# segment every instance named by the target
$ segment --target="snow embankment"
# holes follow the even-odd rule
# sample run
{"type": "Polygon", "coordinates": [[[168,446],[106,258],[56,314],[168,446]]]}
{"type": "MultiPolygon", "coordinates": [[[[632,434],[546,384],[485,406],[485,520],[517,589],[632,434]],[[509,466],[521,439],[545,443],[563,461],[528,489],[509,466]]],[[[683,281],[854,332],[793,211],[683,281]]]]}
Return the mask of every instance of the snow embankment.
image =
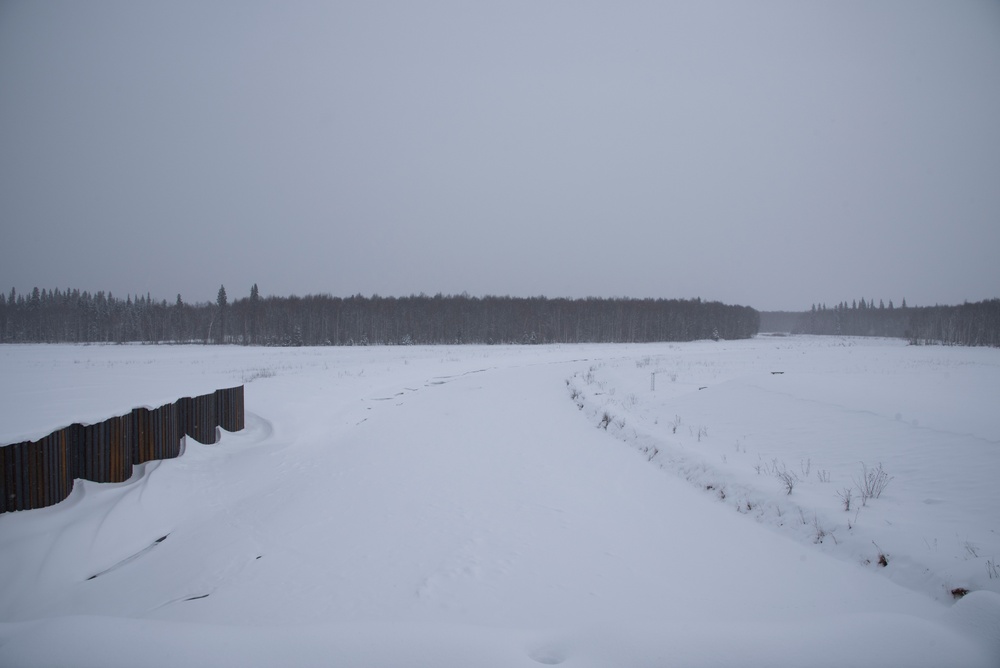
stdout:
{"type": "Polygon", "coordinates": [[[946,603],[978,589],[1000,593],[1000,530],[996,479],[1000,471],[1000,420],[993,406],[1000,381],[1000,352],[989,349],[911,347],[900,341],[803,337],[724,343],[702,342],[673,348],[669,353],[595,363],[568,380],[571,398],[590,421],[641,452],[653,463],[675,473],[738,512],[836,557],[859,564],[946,603]],[[871,481],[883,483],[876,498],[864,498],[871,481]]]}

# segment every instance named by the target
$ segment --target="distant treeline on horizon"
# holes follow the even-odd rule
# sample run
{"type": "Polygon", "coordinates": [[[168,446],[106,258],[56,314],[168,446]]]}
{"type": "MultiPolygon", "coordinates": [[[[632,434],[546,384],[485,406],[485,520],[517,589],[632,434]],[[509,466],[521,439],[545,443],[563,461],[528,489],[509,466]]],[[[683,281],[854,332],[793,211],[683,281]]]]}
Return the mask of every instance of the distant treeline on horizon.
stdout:
{"type": "Polygon", "coordinates": [[[94,294],[77,290],[34,290],[29,294],[0,294],[0,342],[97,343],[217,343],[278,346],[319,345],[500,344],[687,341],[705,339],[745,339],[757,334],[761,319],[756,309],[700,300],[604,298],[563,299],[454,295],[412,295],[408,297],[353,296],[344,298],[323,295],[261,298],[255,283],[248,296],[230,301],[224,287],[220,287],[216,303],[186,304],[179,294],[173,303],[153,300],[149,295],[121,298],[100,292],[94,294]]]}
{"type": "Polygon", "coordinates": [[[813,305],[807,312],[761,312],[761,331],[783,331],[795,334],[892,337],[906,339],[913,344],[939,343],[957,345],[1000,347],[1000,298],[952,306],[907,307],[905,300],[896,308],[893,303],[862,299],[852,301],[850,305],[843,301],[830,309],[824,304],[813,305]]]}

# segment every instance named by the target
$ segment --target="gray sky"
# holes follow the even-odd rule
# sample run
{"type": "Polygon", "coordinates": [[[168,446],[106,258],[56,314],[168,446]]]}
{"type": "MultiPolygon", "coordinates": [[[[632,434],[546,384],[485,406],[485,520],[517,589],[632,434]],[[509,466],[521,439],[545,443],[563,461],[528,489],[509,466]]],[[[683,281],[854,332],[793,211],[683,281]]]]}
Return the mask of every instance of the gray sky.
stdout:
{"type": "Polygon", "coordinates": [[[914,304],[957,303],[1000,295],[1000,2],[318,2],[3,2],[0,18],[0,290],[73,287],[204,302],[224,283],[231,298],[245,296],[256,281],[263,295],[455,293],[566,296],[699,297],[771,310],[864,297],[914,304]]]}

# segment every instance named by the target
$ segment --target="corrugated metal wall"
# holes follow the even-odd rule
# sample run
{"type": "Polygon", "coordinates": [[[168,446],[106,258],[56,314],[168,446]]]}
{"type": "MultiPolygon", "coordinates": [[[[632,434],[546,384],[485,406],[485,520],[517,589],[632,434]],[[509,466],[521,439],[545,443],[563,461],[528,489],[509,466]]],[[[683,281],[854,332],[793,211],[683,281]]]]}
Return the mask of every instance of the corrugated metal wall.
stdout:
{"type": "Polygon", "coordinates": [[[73,424],[34,442],[23,442],[0,447],[0,513],[54,505],[69,496],[76,478],[100,482],[123,482],[131,476],[133,466],[147,461],[177,457],[180,451],[180,439],[185,434],[205,444],[216,442],[216,427],[238,432],[244,428],[244,387],[239,386],[192,398],[183,398],[155,409],[137,408],[127,414],[92,425],[73,424]]]}

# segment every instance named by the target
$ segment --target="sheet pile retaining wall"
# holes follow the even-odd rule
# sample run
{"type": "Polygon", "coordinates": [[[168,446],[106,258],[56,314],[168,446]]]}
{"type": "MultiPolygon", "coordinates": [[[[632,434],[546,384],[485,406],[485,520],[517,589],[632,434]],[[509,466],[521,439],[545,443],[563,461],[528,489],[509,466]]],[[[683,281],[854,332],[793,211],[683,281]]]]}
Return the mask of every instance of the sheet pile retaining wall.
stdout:
{"type": "Polygon", "coordinates": [[[179,456],[181,437],[187,435],[202,443],[216,443],[216,427],[238,432],[244,428],[244,386],[239,386],[192,398],[185,397],[155,409],[135,408],[128,414],[90,425],[74,424],[56,431],[37,441],[16,443],[0,447],[0,513],[51,506],[65,499],[73,489],[74,480],[79,478],[96,482],[122,482],[131,477],[133,466],[152,460],[173,458],[179,456]]]}

